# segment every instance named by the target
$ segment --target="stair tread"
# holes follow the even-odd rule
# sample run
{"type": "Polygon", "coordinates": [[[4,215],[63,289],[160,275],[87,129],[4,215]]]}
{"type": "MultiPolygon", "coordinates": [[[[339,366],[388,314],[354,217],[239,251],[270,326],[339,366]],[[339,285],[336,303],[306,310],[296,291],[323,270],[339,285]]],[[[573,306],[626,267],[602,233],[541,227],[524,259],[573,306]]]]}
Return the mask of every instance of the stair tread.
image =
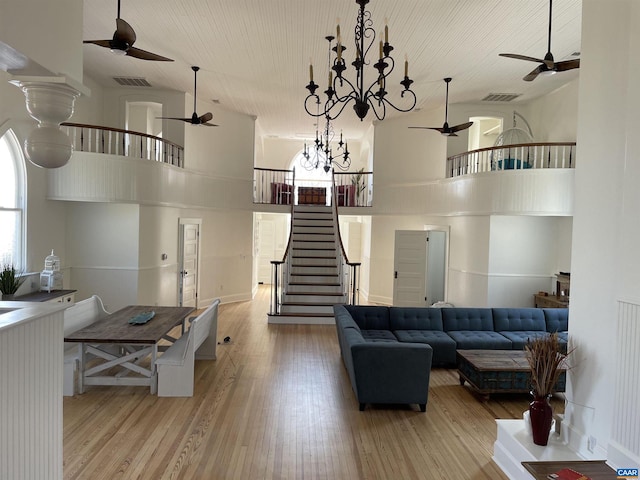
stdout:
{"type": "Polygon", "coordinates": [[[308,296],[341,296],[346,294],[342,292],[332,293],[334,292],[322,292],[310,291],[296,292],[292,292],[288,291],[285,295],[308,296]]]}
{"type": "Polygon", "coordinates": [[[323,307],[332,306],[336,304],[335,302],[282,302],[281,305],[282,307],[289,306],[316,306],[323,307]]]}
{"type": "Polygon", "coordinates": [[[333,273],[306,273],[308,272],[293,273],[292,271],[291,276],[310,276],[331,277],[336,277],[340,276],[336,273],[332,274],[333,273]]]}

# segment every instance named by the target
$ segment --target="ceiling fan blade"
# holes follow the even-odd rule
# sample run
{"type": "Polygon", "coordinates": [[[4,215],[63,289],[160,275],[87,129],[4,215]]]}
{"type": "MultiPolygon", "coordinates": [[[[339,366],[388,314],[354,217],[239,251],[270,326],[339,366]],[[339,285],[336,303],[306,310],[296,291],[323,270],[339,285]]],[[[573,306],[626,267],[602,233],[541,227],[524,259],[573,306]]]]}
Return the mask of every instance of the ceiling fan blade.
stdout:
{"type": "Polygon", "coordinates": [[[172,117],[156,117],[156,119],[162,119],[177,120],[186,122],[191,123],[192,119],[190,118],[172,117]]]}
{"type": "Polygon", "coordinates": [[[545,61],[546,60],[533,57],[522,55],[517,54],[501,53],[499,56],[516,59],[535,62],[540,63],[545,63],[545,61]]]}
{"type": "Polygon", "coordinates": [[[220,126],[218,124],[206,123],[201,123],[200,125],[212,127],[216,127],[220,126]]]}
{"type": "Polygon", "coordinates": [[[468,122],[466,123],[460,124],[452,127],[451,126],[450,131],[454,133],[460,131],[467,129],[474,124],[472,123],[474,122],[468,122]]]}
{"type": "Polygon", "coordinates": [[[574,60],[569,60],[558,62],[555,63],[554,70],[559,72],[578,68],[580,67],[580,59],[572,59],[574,60]]]}
{"type": "Polygon", "coordinates": [[[213,119],[213,116],[211,112],[208,112],[199,117],[200,124],[201,123],[205,123],[213,119]]]}
{"type": "Polygon", "coordinates": [[[446,130],[440,127],[428,127],[414,126],[410,126],[407,128],[420,129],[427,129],[439,131],[440,133],[444,133],[445,131],[446,130]]]}
{"type": "Polygon", "coordinates": [[[134,47],[130,47],[130,48],[126,50],[126,55],[129,56],[140,59],[154,61],[168,61],[172,62],[174,60],[169,58],[165,57],[134,47]]]}
{"type": "Polygon", "coordinates": [[[111,40],[86,40],[82,42],[85,44],[93,44],[98,45],[102,47],[109,48],[111,48],[111,40]]]}
{"type": "Polygon", "coordinates": [[[548,70],[545,64],[543,63],[536,68],[524,77],[523,78],[524,81],[533,81],[541,72],[546,71],[548,70]]]}
{"type": "Polygon", "coordinates": [[[120,18],[116,19],[117,28],[114,34],[114,41],[126,42],[130,47],[134,44],[136,40],[136,36],[135,32],[131,26],[124,20],[120,18]]]}

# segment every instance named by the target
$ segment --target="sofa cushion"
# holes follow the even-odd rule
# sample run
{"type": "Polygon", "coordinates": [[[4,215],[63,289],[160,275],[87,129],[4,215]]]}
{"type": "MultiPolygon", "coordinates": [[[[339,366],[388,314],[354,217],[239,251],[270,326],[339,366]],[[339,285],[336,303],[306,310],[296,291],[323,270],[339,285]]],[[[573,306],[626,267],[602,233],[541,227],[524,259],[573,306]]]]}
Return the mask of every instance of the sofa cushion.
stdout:
{"type": "Polygon", "coordinates": [[[549,335],[549,333],[544,331],[538,331],[535,330],[531,331],[504,331],[498,332],[507,338],[512,342],[512,349],[517,350],[523,350],[528,341],[531,340],[549,335]]]}
{"type": "Polygon", "coordinates": [[[511,331],[537,331],[546,332],[546,326],[544,314],[540,309],[534,308],[492,308],[494,326],[494,330],[498,332],[511,331]]]}
{"type": "Polygon", "coordinates": [[[432,365],[455,365],[456,361],[456,342],[448,335],[444,332],[436,330],[394,330],[394,334],[400,342],[411,343],[425,343],[431,346],[433,350],[432,365]]]}
{"type": "Polygon", "coordinates": [[[468,331],[494,331],[492,313],[491,308],[474,308],[461,307],[457,308],[445,308],[441,309],[443,321],[443,327],[446,332],[459,330],[468,331]]]}
{"type": "Polygon", "coordinates": [[[360,331],[360,327],[358,325],[352,317],[347,311],[343,305],[334,305],[334,316],[337,327],[342,329],[347,328],[354,328],[360,331]]]}
{"type": "Polygon", "coordinates": [[[502,349],[509,350],[513,348],[510,340],[504,336],[494,331],[487,331],[477,330],[473,331],[467,330],[447,331],[449,336],[455,340],[457,345],[457,349],[502,349]]]}
{"type": "Polygon", "coordinates": [[[542,311],[545,318],[546,327],[546,331],[550,333],[556,332],[566,332],[568,329],[568,308],[543,308],[542,311]]]}
{"type": "Polygon", "coordinates": [[[366,342],[398,342],[398,340],[392,332],[388,330],[372,330],[374,329],[364,330],[359,331],[366,342]]]}
{"type": "Polygon", "coordinates": [[[345,305],[345,307],[359,327],[364,330],[389,330],[389,307],[383,306],[363,306],[345,305]]]}
{"type": "Polygon", "coordinates": [[[401,307],[390,307],[389,314],[390,329],[394,331],[397,330],[436,330],[443,331],[442,317],[441,308],[401,307]]]}

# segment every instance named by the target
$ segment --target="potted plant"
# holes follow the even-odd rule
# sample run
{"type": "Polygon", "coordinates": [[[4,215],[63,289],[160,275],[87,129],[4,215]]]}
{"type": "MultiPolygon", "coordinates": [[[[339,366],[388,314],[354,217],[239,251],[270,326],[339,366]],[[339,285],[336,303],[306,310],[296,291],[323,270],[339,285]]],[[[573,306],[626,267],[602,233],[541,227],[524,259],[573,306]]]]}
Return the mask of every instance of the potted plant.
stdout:
{"type": "Polygon", "coordinates": [[[356,171],[356,172],[351,178],[351,182],[355,189],[355,195],[358,200],[361,194],[366,188],[364,177],[364,167],[356,171]]]}
{"type": "Polygon", "coordinates": [[[529,369],[533,400],[530,404],[529,412],[534,444],[539,445],[547,445],[550,430],[552,421],[553,411],[549,401],[554,391],[561,374],[565,371],[565,364],[568,354],[559,341],[557,332],[550,335],[528,341],[525,347],[525,355],[529,365],[529,369]]]}
{"type": "Polygon", "coordinates": [[[0,293],[1,291],[3,300],[11,300],[19,288],[22,284],[24,280],[21,275],[21,272],[15,268],[11,263],[4,263],[0,272],[0,293]]]}

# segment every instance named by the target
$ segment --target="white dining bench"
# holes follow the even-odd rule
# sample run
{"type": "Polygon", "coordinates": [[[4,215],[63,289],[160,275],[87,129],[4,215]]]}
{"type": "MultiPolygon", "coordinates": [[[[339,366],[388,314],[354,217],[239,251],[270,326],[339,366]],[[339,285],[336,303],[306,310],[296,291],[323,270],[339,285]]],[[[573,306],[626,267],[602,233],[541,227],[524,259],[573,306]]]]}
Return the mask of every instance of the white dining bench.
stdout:
{"type": "MultiPolygon", "coordinates": [[[[64,311],[64,337],[110,315],[105,309],[101,297],[94,295],[89,298],[78,302],[64,311]]],[[[64,347],[64,363],[63,392],[64,396],[73,396],[77,390],[76,374],[80,360],[80,355],[79,344],[75,343],[65,342],[64,347]]]]}
{"type": "Polygon", "coordinates": [[[196,359],[216,359],[217,318],[220,300],[216,299],[213,303],[191,321],[188,331],[173,343],[156,361],[158,380],[158,397],[193,397],[194,383],[194,368],[196,359]]]}

